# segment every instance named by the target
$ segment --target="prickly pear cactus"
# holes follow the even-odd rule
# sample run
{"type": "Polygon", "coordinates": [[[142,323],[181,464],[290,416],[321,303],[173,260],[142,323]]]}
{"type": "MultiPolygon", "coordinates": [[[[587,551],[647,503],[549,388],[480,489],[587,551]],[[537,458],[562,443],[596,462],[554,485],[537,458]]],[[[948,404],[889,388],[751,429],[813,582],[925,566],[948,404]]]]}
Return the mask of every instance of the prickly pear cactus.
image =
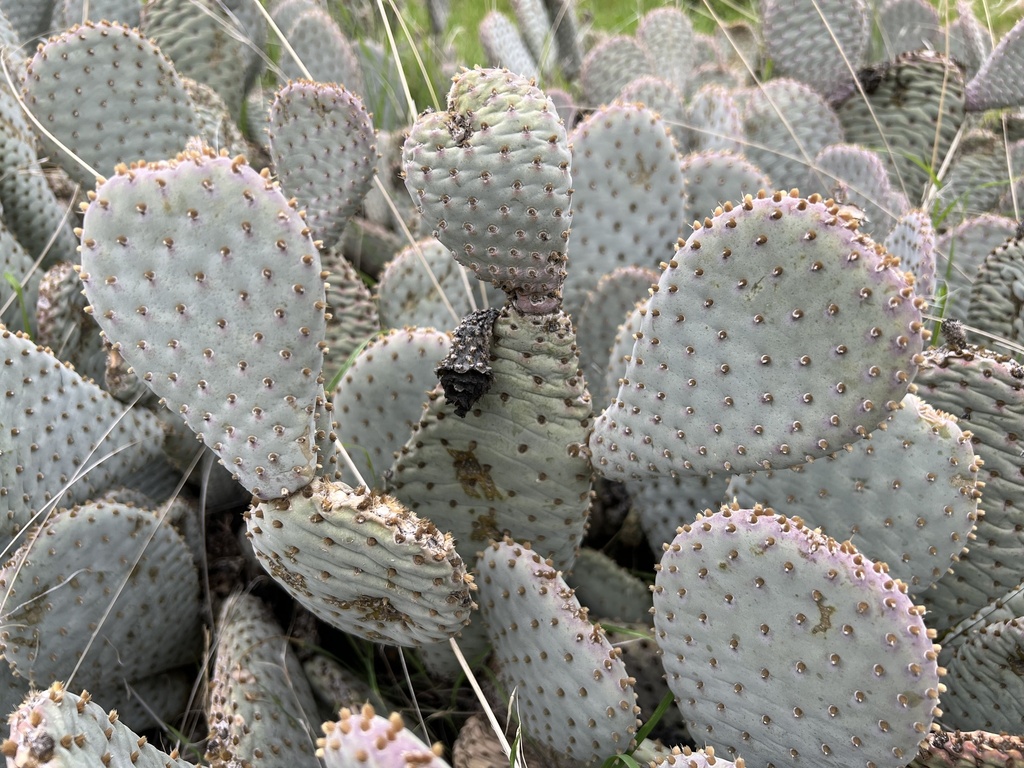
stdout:
{"type": "Polygon", "coordinates": [[[245,162],[205,150],[179,155],[176,160],[132,168],[121,167],[93,193],[82,224],[82,283],[106,337],[151,388],[210,446],[244,486],[259,498],[273,498],[302,487],[312,479],[318,463],[314,447],[314,408],[320,392],[325,328],[325,295],[319,255],[301,215],[268,177],[251,169],[245,162]]]}
{"type": "Polygon", "coordinates": [[[424,768],[450,768],[441,756],[443,749],[440,744],[428,746],[413,733],[406,729],[401,715],[394,713],[388,718],[376,714],[373,707],[367,703],[357,715],[350,708],[343,708],[337,721],[323,723],[324,736],[318,740],[318,754],[327,768],[348,768],[353,765],[378,766],[382,768],[386,766],[413,765],[424,768]]]}
{"type": "Polygon", "coordinates": [[[655,288],[615,401],[597,420],[590,443],[596,469],[613,480],[681,472],[736,472],[790,466],[832,452],[872,431],[903,398],[923,347],[922,304],[887,254],[819,198],[803,199],[794,193],[748,197],[738,206],[727,205],[682,243],[655,288]]]}
{"type": "Polygon", "coordinates": [[[936,714],[940,690],[937,651],[922,618],[924,611],[907,597],[905,585],[889,576],[885,566],[871,562],[847,543],[842,544],[768,509],[724,508],[685,527],[666,550],[657,573],[654,596],[656,636],[663,649],[667,678],[694,738],[743,757],[748,766],[871,766],[901,768],[912,758],[936,714]]]}
{"type": "Polygon", "coordinates": [[[565,129],[550,99],[527,79],[504,70],[477,69],[454,76],[446,112],[424,112],[412,127],[402,153],[407,188],[437,236],[459,262],[472,269],[481,280],[494,282],[512,296],[520,310],[540,314],[556,309],[566,271],[566,245],[570,213],[570,158],[565,129]]]}

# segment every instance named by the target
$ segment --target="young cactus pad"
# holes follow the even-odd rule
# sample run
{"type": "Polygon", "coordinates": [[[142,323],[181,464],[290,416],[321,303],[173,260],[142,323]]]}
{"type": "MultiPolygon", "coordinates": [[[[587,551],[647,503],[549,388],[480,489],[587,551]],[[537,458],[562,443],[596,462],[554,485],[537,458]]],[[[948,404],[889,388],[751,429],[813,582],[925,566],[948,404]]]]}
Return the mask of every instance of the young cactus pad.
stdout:
{"type": "Polygon", "coordinates": [[[446,112],[424,112],[412,127],[402,154],[407,189],[421,208],[428,224],[460,263],[472,269],[480,280],[491,281],[516,298],[520,310],[537,313],[552,312],[557,306],[566,270],[566,243],[570,214],[570,156],[565,129],[551,100],[528,79],[505,70],[477,69],[455,75],[446,112]]]}
{"type": "Polygon", "coordinates": [[[919,609],[907,596],[905,584],[889,577],[885,566],[868,561],[848,543],[842,544],[768,509],[743,510],[733,506],[684,526],[665,552],[657,573],[654,598],[655,626],[664,657],[668,681],[687,720],[691,735],[744,758],[748,766],[787,766],[901,768],[912,758],[936,714],[940,690],[937,652],[919,609]]]}
{"type": "Polygon", "coordinates": [[[891,257],[818,196],[803,200],[795,192],[747,197],[738,205],[725,204],[680,246],[655,288],[615,401],[597,420],[591,442],[595,467],[610,480],[674,472],[735,472],[793,466],[836,450],[872,431],[905,395],[923,346],[922,304],[891,257]]]}
{"type": "Polygon", "coordinates": [[[95,316],[106,337],[150,387],[209,445],[249,491],[263,500],[295,491],[311,480],[318,464],[314,446],[314,408],[320,391],[325,327],[325,292],[319,254],[301,215],[268,178],[247,166],[242,158],[231,159],[206,150],[180,154],[176,160],[117,170],[116,175],[100,184],[86,209],[81,232],[82,282],[95,316]]]}

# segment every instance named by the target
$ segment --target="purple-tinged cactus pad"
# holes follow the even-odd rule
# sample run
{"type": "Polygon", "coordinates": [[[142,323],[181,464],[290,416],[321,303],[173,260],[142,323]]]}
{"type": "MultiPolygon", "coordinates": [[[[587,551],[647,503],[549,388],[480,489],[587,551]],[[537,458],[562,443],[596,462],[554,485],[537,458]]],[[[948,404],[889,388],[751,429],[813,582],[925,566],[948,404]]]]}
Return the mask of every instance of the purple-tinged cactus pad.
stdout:
{"type": "Polygon", "coordinates": [[[474,270],[479,279],[493,282],[514,297],[522,310],[541,314],[556,309],[566,268],[566,244],[570,214],[570,155],[564,127],[550,99],[527,79],[504,70],[477,69],[454,76],[446,112],[426,112],[417,119],[405,144],[403,158],[406,185],[428,223],[458,261],[474,270]]]}
{"type": "Polygon", "coordinates": [[[350,217],[355,213],[371,186],[378,157],[373,123],[360,98],[342,86],[301,80],[289,82],[278,91],[270,108],[269,140],[271,153],[282,189],[286,195],[295,197],[306,212],[306,221],[314,237],[330,245],[338,241],[350,217]]]}
{"type": "Polygon", "coordinates": [[[726,202],[735,203],[742,200],[745,196],[770,187],[769,179],[762,171],[741,155],[725,150],[710,150],[687,155],[681,159],[684,192],[683,207],[684,236],[688,235],[697,224],[714,215],[717,209],[726,202]]]}
{"type": "Polygon", "coordinates": [[[872,431],[905,396],[924,342],[920,304],[893,259],[820,198],[802,199],[795,193],[751,196],[735,207],[728,203],[691,235],[668,264],[650,300],[615,402],[597,419],[590,444],[596,469],[610,479],[642,478],[656,474],[735,472],[792,466],[832,452],[872,431]]]}
{"type": "Polygon", "coordinates": [[[903,216],[885,238],[884,246],[891,255],[900,259],[900,268],[913,274],[915,294],[930,301],[935,292],[936,278],[935,234],[929,213],[921,209],[912,209],[903,216]]]}
{"type": "Polygon", "coordinates": [[[325,622],[363,638],[394,645],[413,646],[442,642],[467,623],[474,605],[471,594],[474,588],[450,535],[440,531],[429,521],[418,517],[389,496],[317,478],[310,485],[288,499],[262,503],[246,512],[247,535],[262,566],[291,596],[325,622]]]}
{"type": "Polygon", "coordinates": [[[49,689],[31,694],[9,718],[10,738],[5,739],[0,749],[10,767],[19,768],[61,766],[72,768],[79,766],[132,766],[136,768],[195,768],[194,764],[179,758],[176,750],[169,754],[162,752],[121,722],[116,711],[107,711],[91,700],[91,696],[84,690],[80,696],[65,690],[61,683],[54,683],[49,689]]]}
{"type": "Polygon", "coordinates": [[[209,445],[249,491],[263,500],[283,495],[307,484],[315,474],[314,409],[319,394],[325,330],[325,292],[319,255],[300,214],[272,182],[237,158],[233,159],[206,151],[181,155],[174,161],[121,169],[93,193],[82,225],[82,283],[106,337],[150,387],[209,445]]]}
{"type": "Polygon", "coordinates": [[[968,83],[966,89],[966,108],[970,111],[978,112],[1006,107],[1018,107],[1024,105],[1024,19],[1020,19],[1003,38],[981,66],[980,70],[968,83]]]}
{"type": "Polygon", "coordinates": [[[683,528],[663,556],[656,578],[654,599],[656,636],[663,650],[668,682],[696,740],[742,757],[749,766],[812,766],[901,768],[914,756],[936,713],[940,690],[937,651],[922,618],[924,609],[914,605],[901,582],[890,577],[885,566],[871,562],[848,543],[841,544],[769,509],[733,507],[703,517],[683,528]]]}
{"type": "MultiPolygon", "coordinates": [[[[183,83],[169,59],[150,41],[135,30],[118,24],[90,22],[70,29],[41,46],[28,66],[23,89],[26,106],[50,132],[100,174],[111,174],[117,164],[134,162],[142,158],[160,160],[184,150],[188,138],[199,131],[194,111],[183,83]],[[124,71],[132,71],[132,77],[125,77],[124,71]]],[[[47,150],[76,181],[89,188],[95,181],[92,174],[45,137],[43,141],[47,150]]]]}
{"type": "Polygon", "coordinates": [[[318,748],[317,753],[326,768],[352,768],[359,765],[368,768],[400,768],[404,766],[415,766],[419,768],[449,768],[449,764],[441,758],[443,749],[441,745],[428,746],[412,732],[406,729],[401,715],[393,713],[387,718],[376,714],[372,706],[366,703],[358,714],[347,708],[342,708],[338,721],[323,723],[324,736],[317,741],[318,748]]]}
{"type": "Polygon", "coordinates": [[[891,575],[905,581],[915,596],[943,576],[958,559],[979,516],[979,463],[970,442],[970,432],[963,432],[953,416],[936,410],[914,395],[906,395],[900,409],[866,439],[853,444],[850,449],[789,470],[758,472],[746,478],[734,478],[728,493],[746,507],[755,502],[786,509],[838,540],[851,539],[866,556],[889,565],[891,575]]]}
{"type": "Polygon", "coordinates": [[[639,712],[631,679],[617,651],[612,647],[601,628],[592,624],[560,573],[530,548],[506,539],[485,549],[478,563],[481,609],[494,648],[499,680],[508,695],[515,688],[524,734],[547,753],[548,764],[560,768],[598,765],[607,757],[630,749],[639,712]]]}

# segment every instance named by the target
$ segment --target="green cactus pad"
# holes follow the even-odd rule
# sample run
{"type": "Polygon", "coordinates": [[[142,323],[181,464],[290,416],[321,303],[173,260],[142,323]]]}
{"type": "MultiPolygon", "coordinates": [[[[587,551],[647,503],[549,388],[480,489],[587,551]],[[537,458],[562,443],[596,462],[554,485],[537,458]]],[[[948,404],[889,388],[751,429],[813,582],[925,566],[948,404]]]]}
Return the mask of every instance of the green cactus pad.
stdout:
{"type": "Polygon", "coordinates": [[[315,82],[336,84],[355,94],[363,94],[365,90],[364,79],[355,46],[345,35],[326,9],[314,3],[302,3],[287,24],[278,23],[286,38],[304,63],[305,69],[299,67],[288,51],[282,51],[279,65],[283,82],[311,76],[315,82]]]}
{"type": "Polygon", "coordinates": [[[415,516],[393,498],[317,478],[301,492],[288,499],[262,503],[246,513],[247,535],[261,564],[292,597],[322,620],[355,635],[378,642],[406,646],[438,643],[450,637],[469,621],[473,606],[471,581],[449,535],[440,533],[429,521],[415,516]]]}
{"type": "Polygon", "coordinates": [[[762,171],[744,157],[726,150],[708,150],[684,156],[680,163],[684,183],[683,220],[686,224],[685,235],[692,231],[694,225],[713,215],[724,203],[741,201],[745,196],[770,187],[769,179],[762,171]]]}
{"type": "Polygon", "coordinates": [[[538,65],[538,72],[547,75],[551,73],[554,65],[560,57],[558,49],[558,39],[553,33],[552,19],[549,15],[545,0],[511,0],[511,5],[514,12],[520,33],[533,59],[538,65]]]}
{"type": "Polygon", "coordinates": [[[515,23],[506,14],[493,9],[485,15],[479,24],[478,34],[488,65],[492,67],[502,67],[525,78],[537,78],[539,73],[538,65],[515,23]]]}
{"type": "Polygon", "coordinates": [[[175,530],[152,512],[114,503],[86,504],[51,516],[0,571],[0,583],[4,597],[0,643],[5,659],[16,674],[42,686],[71,677],[78,686],[98,687],[157,673],[194,661],[200,653],[199,578],[186,544],[175,530]]]}
{"type": "Polygon", "coordinates": [[[1024,54],[1022,54],[1022,41],[1024,41],[1024,18],[1016,23],[1012,29],[1004,35],[997,46],[985,60],[977,74],[971,79],[966,88],[966,107],[969,111],[978,112],[1005,107],[1018,107],[1024,105],[1024,54]]]}
{"type": "Polygon", "coordinates": [[[590,442],[595,468],[609,479],[641,478],[656,474],[733,472],[793,466],[837,450],[873,430],[905,395],[923,344],[922,304],[885,252],[816,196],[807,201],[794,193],[748,197],[737,207],[728,204],[681,245],[656,286],[615,402],[598,418],[590,442]]]}
{"type": "MultiPolygon", "coordinates": [[[[116,24],[91,22],[71,29],[41,46],[28,65],[23,89],[26,106],[53,135],[100,174],[111,174],[119,163],[132,163],[142,158],[157,160],[175,156],[198,131],[193,109],[183,83],[169,59],[151,42],[136,30],[116,24]],[[95,98],[95,84],[102,84],[104,98],[95,98]],[[133,71],[133,77],[124,77],[123,71],[133,71]]],[[[43,143],[47,151],[75,181],[90,189],[96,181],[94,176],[44,136],[43,143]]]]}
{"type": "Polygon", "coordinates": [[[870,20],[867,0],[761,0],[761,21],[766,54],[773,64],[773,76],[794,78],[805,83],[827,97],[835,86],[848,80],[852,71],[859,69],[865,62],[870,35],[870,20]]]}
{"type": "Polygon", "coordinates": [[[711,477],[686,475],[677,477],[668,476],[647,478],[643,481],[627,481],[626,486],[632,498],[632,505],[652,552],[657,553],[662,551],[665,544],[672,541],[680,526],[692,523],[700,513],[717,508],[729,498],[727,491],[731,476],[715,476],[711,477]]]}
{"type": "Polygon", "coordinates": [[[245,95],[246,79],[239,76],[237,63],[245,60],[248,44],[245,38],[245,31],[238,26],[234,19],[222,10],[223,4],[217,0],[200,0],[183,3],[178,0],[147,0],[141,14],[140,31],[158,45],[161,51],[173,61],[176,70],[181,74],[213,88],[223,99],[231,115],[239,116],[245,95]]]}
{"type": "Polygon", "coordinates": [[[3,741],[0,751],[7,759],[7,764],[19,768],[60,766],[68,768],[103,765],[112,768],[195,768],[194,764],[179,758],[176,749],[170,755],[159,750],[120,721],[115,711],[108,712],[91,700],[90,694],[83,691],[81,696],[66,691],[60,683],[55,683],[47,690],[31,694],[10,717],[10,738],[3,741]]]}
{"type": "Polygon", "coordinates": [[[878,31],[877,41],[881,45],[876,45],[873,51],[873,61],[892,60],[905,53],[929,49],[944,50],[943,28],[935,7],[925,0],[875,0],[874,4],[877,8],[876,26],[878,31]]]}
{"type": "Polygon", "coordinates": [[[813,168],[814,157],[825,147],[843,140],[843,129],[836,115],[822,96],[803,83],[787,78],[779,78],[747,90],[744,117],[745,136],[748,141],[744,153],[750,161],[769,176],[776,188],[789,189],[798,186],[813,168]]]}
{"type": "Polygon", "coordinates": [[[940,579],[935,588],[919,597],[928,606],[930,625],[941,630],[954,625],[990,601],[1001,599],[1022,580],[1017,563],[1024,542],[1024,511],[1021,479],[1024,474],[1024,453],[1018,424],[1024,416],[1024,370],[1010,358],[971,346],[958,351],[942,348],[929,350],[915,380],[919,395],[934,407],[957,416],[963,426],[971,431],[974,450],[983,462],[980,478],[985,482],[982,505],[986,513],[977,523],[974,540],[951,574],[940,579]]]}
{"type": "Polygon", "coordinates": [[[970,292],[966,322],[972,327],[992,338],[1019,343],[1024,339],[1024,283],[1024,236],[1015,236],[993,250],[984,260],[976,273],[970,292]]]}
{"type": "Polygon", "coordinates": [[[611,351],[619,328],[629,315],[637,302],[648,298],[651,288],[658,280],[659,275],[655,270],[643,267],[621,267],[602,277],[587,297],[577,319],[577,341],[580,358],[580,368],[586,378],[595,410],[601,410],[607,403],[612,394],[606,387],[605,377],[611,351]]]}
{"type": "Polygon", "coordinates": [[[420,768],[449,768],[449,764],[441,758],[442,747],[439,743],[431,748],[405,727],[401,715],[393,712],[388,719],[376,714],[372,706],[367,703],[357,715],[350,708],[343,708],[337,721],[323,723],[324,737],[318,739],[318,754],[326,768],[350,768],[356,765],[387,767],[392,766],[416,766],[420,768]]]}
{"type": "Polygon", "coordinates": [[[545,0],[548,10],[548,15],[553,21],[553,31],[561,58],[559,62],[563,76],[568,81],[572,81],[578,78],[583,61],[581,24],[577,14],[577,0],[545,0]]]}
{"type": "Polygon", "coordinates": [[[525,735],[546,752],[545,764],[561,768],[598,765],[608,756],[625,752],[631,747],[639,711],[631,680],[624,665],[599,626],[592,625],[574,594],[551,564],[525,546],[506,540],[486,548],[478,564],[481,608],[495,651],[498,678],[506,693],[517,692],[517,703],[525,735]]]}
{"type": "Polygon", "coordinates": [[[688,151],[719,150],[727,150],[739,155],[744,151],[744,136],[743,119],[739,104],[733,96],[733,90],[722,85],[713,83],[700,88],[691,98],[687,106],[686,117],[688,140],[684,146],[688,151]]]}
{"type": "Polygon", "coordinates": [[[51,348],[56,356],[71,363],[82,377],[102,381],[106,367],[106,355],[97,323],[84,310],[87,303],[81,292],[81,283],[72,263],[62,262],[47,270],[39,284],[39,294],[36,306],[36,319],[37,331],[35,339],[41,346],[51,348]]]}
{"type": "Polygon", "coordinates": [[[293,81],[279,89],[270,108],[269,140],[271,153],[282,188],[287,195],[296,197],[306,212],[306,221],[314,237],[330,245],[338,241],[349,219],[356,211],[371,186],[377,159],[373,124],[360,98],[341,86],[305,81],[293,81]]]}
{"type": "Polygon", "coordinates": [[[936,284],[936,269],[935,236],[930,215],[922,209],[912,209],[901,218],[885,238],[884,247],[893,256],[900,259],[900,268],[913,274],[915,294],[928,300],[934,296],[936,284]]]}
{"type": "Polygon", "coordinates": [[[580,550],[572,572],[566,579],[581,602],[598,619],[617,623],[638,623],[649,622],[651,598],[648,584],[618,564],[610,557],[597,550],[585,547],[580,550]]]}
{"type": "Polygon", "coordinates": [[[4,547],[41,512],[59,502],[61,506],[71,506],[124,481],[133,471],[147,465],[160,455],[162,433],[156,417],[141,409],[128,409],[90,381],[84,380],[69,366],[21,335],[4,330],[0,332],[0,358],[4,363],[4,394],[0,407],[0,420],[5,438],[0,453],[0,538],[4,547]]]}
{"type": "Polygon", "coordinates": [[[595,414],[607,407],[609,397],[613,397],[618,391],[622,383],[622,376],[624,369],[623,363],[629,363],[631,358],[636,339],[636,335],[639,331],[645,315],[650,297],[648,296],[634,306],[632,310],[618,326],[605,368],[604,375],[604,389],[601,400],[595,401],[595,414]]]}
{"type": "Polygon", "coordinates": [[[918,205],[926,186],[931,180],[928,168],[937,174],[964,120],[964,82],[959,68],[940,54],[929,50],[902,55],[893,63],[862,70],[858,77],[871,109],[866,105],[859,89],[849,85],[849,96],[837,97],[837,112],[847,141],[878,152],[889,170],[892,185],[906,196],[912,205],[918,205]],[[884,134],[879,132],[879,125],[884,126],[884,134]]]}
{"type": "Polygon", "coordinates": [[[1024,654],[1024,620],[1015,618],[971,627],[951,641],[945,641],[940,660],[948,670],[946,681],[947,691],[942,700],[945,727],[961,730],[981,729],[998,733],[1019,733],[1024,722],[1024,680],[1018,671],[1024,654]]]}
{"type": "Polygon", "coordinates": [[[975,15],[969,0],[956,0],[957,19],[948,26],[949,34],[949,56],[962,64],[968,77],[973,78],[991,53],[993,43],[988,30],[975,15]]]}
{"type": "Polygon", "coordinates": [[[502,70],[477,69],[454,76],[446,112],[422,114],[414,125],[404,147],[403,158],[407,186],[439,240],[451,250],[458,261],[472,269],[481,280],[490,280],[515,297],[520,309],[541,313],[555,310],[565,273],[570,201],[570,157],[565,130],[550,99],[526,79],[502,70]]]}
{"type": "Polygon", "coordinates": [[[880,158],[878,153],[850,144],[833,144],[820,151],[814,162],[815,171],[808,174],[807,183],[825,197],[830,197],[843,204],[853,204],[863,210],[866,221],[859,228],[873,238],[882,239],[909,208],[906,196],[892,188],[887,171],[880,158]]]}
{"type": "Polygon", "coordinates": [[[230,154],[245,153],[251,149],[242,132],[232,118],[222,97],[210,86],[186,77],[182,78],[193,105],[199,129],[199,135],[204,143],[219,150],[223,148],[230,154]]]}
{"type": "Polygon", "coordinates": [[[622,89],[615,102],[640,105],[657,113],[671,132],[678,148],[686,147],[689,140],[688,120],[686,101],[681,91],[669,81],[655,76],[646,75],[633,80],[622,89]]]}
{"type": "Polygon", "coordinates": [[[645,51],[649,65],[653,67],[655,74],[673,84],[682,92],[689,92],[694,70],[699,60],[694,42],[695,33],[690,17],[677,7],[664,7],[651,10],[639,20],[636,31],[636,38],[645,51]]]}
{"type": "Polygon", "coordinates": [[[572,146],[573,204],[573,236],[571,240],[569,270],[564,289],[564,309],[576,319],[589,293],[604,275],[622,266],[654,267],[669,253],[682,232],[683,175],[680,171],[678,156],[668,127],[654,111],[637,105],[616,103],[598,109],[575,128],[568,140],[572,146]]]}
{"type": "MultiPolygon", "coordinates": [[[[470,281],[462,274],[465,268],[452,259],[450,251],[433,237],[403,248],[386,267],[377,284],[377,296],[382,328],[418,327],[446,329],[454,327],[462,317],[475,309],[475,279],[470,281]],[[428,270],[436,279],[436,285],[427,274],[428,270]]],[[[501,305],[505,296],[495,288],[488,292],[488,304],[501,305]]]]}
{"type": "Polygon", "coordinates": [[[979,514],[979,464],[970,443],[970,432],[964,433],[953,417],[936,410],[914,395],[906,395],[902,408],[866,440],[855,443],[849,453],[842,452],[787,471],[758,473],[731,483],[728,495],[747,507],[755,502],[786,509],[836,539],[854,541],[864,554],[879,562],[887,562],[891,575],[904,581],[916,596],[945,574],[964,549],[979,514]]]}
{"type": "Polygon", "coordinates": [[[81,24],[88,20],[99,21],[104,19],[117,21],[127,26],[138,27],[141,14],[141,5],[135,0],[64,0],[55,4],[54,13],[54,22],[64,27],[69,27],[75,24],[81,24]]]}
{"type": "Polygon", "coordinates": [[[940,283],[945,283],[946,301],[943,317],[966,318],[970,301],[971,287],[976,278],[978,270],[988,254],[1004,244],[1016,234],[1017,222],[1009,217],[990,214],[983,214],[968,219],[939,237],[936,244],[936,265],[940,283]]]}
{"type": "Polygon", "coordinates": [[[327,326],[325,340],[328,346],[324,364],[325,378],[332,376],[348,364],[350,356],[381,331],[381,325],[377,305],[369,289],[353,265],[336,249],[321,251],[322,266],[329,273],[326,280],[327,326]]]}
{"type": "Polygon", "coordinates": [[[646,75],[656,75],[657,73],[640,43],[632,37],[618,35],[608,38],[594,45],[588,52],[583,60],[580,81],[583,94],[580,105],[588,109],[595,109],[603,105],[612,103],[617,97],[620,91],[634,79],[646,75]]]}
{"type": "Polygon", "coordinates": [[[743,757],[748,766],[870,766],[902,768],[916,751],[935,716],[940,689],[937,650],[921,617],[924,611],[907,597],[904,585],[854,549],[769,510],[732,507],[686,525],[665,552],[658,570],[654,595],[656,636],[663,650],[668,681],[687,720],[692,737],[743,757]]]}
{"type": "Polygon", "coordinates": [[[507,533],[532,544],[537,552],[554,560],[556,568],[570,568],[585,529],[591,484],[591,467],[582,449],[590,425],[591,407],[578,366],[571,323],[566,315],[525,315],[506,307],[494,324],[490,355],[494,383],[462,420],[456,417],[438,390],[433,392],[417,427],[396,460],[389,476],[389,489],[414,511],[453,535],[461,553],[466,557],[507,533]]]}
{"type": "Polygon", "coordinates": [[[83,219],[81,277],[96,318],[110,342],[149,385],[212,448],[243,485],[259,498],[274,498],[308,484],[315,471],[314,408],[319,391],[325,329],[325,297],[319,256],[302,218],[277,187],[238,158],[233,159],[206,151],[179,155],[178,160],[125,169],[98,187],[83,219]]]}
{"type": "MultiPolygon", "coordinates": [[[[340,425],[340,437],[364,481],[376,488],[383,488],[383,475],[391,467],[396,453],[402,448],[421,416],[428,393],[436,384],[434,368],[449,352],[450,340],[447,334],[427,328],[394,329],[370,342],[356,357],[341,379],[333,395],[336,416],[340,425]]],[[[357,485],[356,478],[343,474],[347,481],[357,485]]]]}
{"type": "Polygon", "coordinates": [[[215,761],[227,753],[241,765],[282,767],[287,766],[302,767],[315,765],[315,740],[310,724],[318,714],[312,691],[287,635],[278,624],[269,608],[253,595],[239,594],[224,603],[219,615],[216,628],[216,659],[209,687],[206,713],[210,731],[207,743],[207,760],[215,761]]]}

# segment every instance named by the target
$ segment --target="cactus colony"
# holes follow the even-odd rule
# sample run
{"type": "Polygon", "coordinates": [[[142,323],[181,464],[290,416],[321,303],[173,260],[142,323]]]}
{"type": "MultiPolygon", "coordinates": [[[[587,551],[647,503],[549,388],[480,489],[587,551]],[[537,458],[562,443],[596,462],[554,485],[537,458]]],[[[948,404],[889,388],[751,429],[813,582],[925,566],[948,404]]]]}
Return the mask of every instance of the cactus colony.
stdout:
{"type": "MultiPolygon", "coordinates": [[[[10,722],[0,750],[9,765],[405,766],[594,765],[906,766],[1014,764],[1024,750],[1024,483],[1020,186],[1024,21],[997,39],[964,1],[940,13],[924,0],[762,1],[750,24],[719,22],[713,35],[676,7],[652,9],[629,35],[588,29],[573,0],[518,0],[485,16],[478,32],[488,60],[449,69],[448,99],[417,116],[389,35],[399,18],[365,2],[338,9],[310,0],[169,2],[0,2],[0,32],[12,88],[0,87],[3,116],[0,463],[2,703],[10,722]],[[451,640],[484,686],[489,722],[466,695],[451,640]],[[409,657],[414,706],[403,714],[387,667],[409,657]]],[[[450,8],[435,0],[428,4],[439,51],[450,8]]]]}

